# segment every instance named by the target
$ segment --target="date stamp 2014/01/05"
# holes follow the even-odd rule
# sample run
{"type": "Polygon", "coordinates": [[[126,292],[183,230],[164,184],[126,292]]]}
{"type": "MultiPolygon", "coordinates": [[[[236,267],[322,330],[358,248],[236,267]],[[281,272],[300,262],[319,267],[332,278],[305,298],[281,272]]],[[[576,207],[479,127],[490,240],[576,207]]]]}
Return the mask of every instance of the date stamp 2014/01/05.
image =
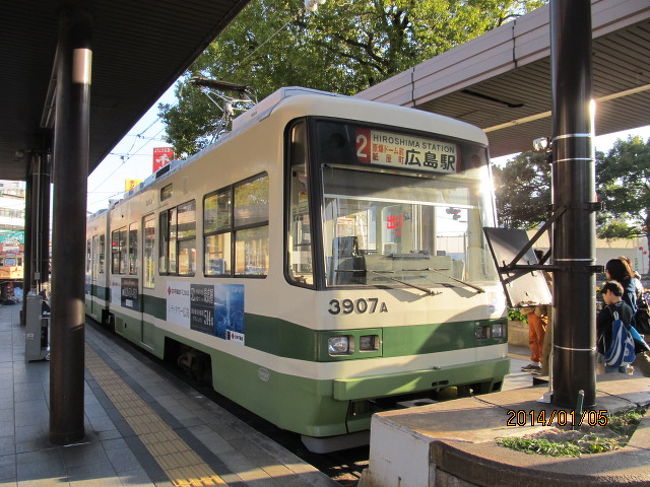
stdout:
{"type": "Polygon", "coordinates": [[[512,410],[507,410],[507,415],[506,426],[550,426],[554,425],[561,426],[572,425],[605,426],[609,423],[608,410],[586,410],[581,412],[560,410],[547,410],[543,409],[539,410],[512,410]]]}

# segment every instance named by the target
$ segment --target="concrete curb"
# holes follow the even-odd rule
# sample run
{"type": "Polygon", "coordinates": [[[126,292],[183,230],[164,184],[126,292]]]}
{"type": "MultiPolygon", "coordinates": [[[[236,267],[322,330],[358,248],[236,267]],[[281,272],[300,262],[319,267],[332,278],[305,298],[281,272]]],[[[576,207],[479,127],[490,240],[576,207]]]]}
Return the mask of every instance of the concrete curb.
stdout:
{"type": "MultiPolygon", "coordinates": [[[[650,486],[650,412],[648,412],[626,446],[616,451],[572,457],[555,457],[523,453],[497,445],[496,438],[511,436],[522,436],[542,430],[551,426],[530,424],[529,411],[545,411],[548,419],[554,407],[538,401],[546,387],[532,387],[500,392],[409,409],[375,414],[372,419],[369,469],[365,471],[359,485],[365,487],[474,487],[478,486],[533,487],[575,487],[587,485],[628,486],[650,486]],[[525,424],[506,424],[506,419],[513,419],[513,411],[520,411],[529,421],[525,424]]],[[[650,402],[650,379],[619,374],[607,374],[599,377],[597,410],[607,410],[610,414],[636,404],[648,406],[650,402]]]]}
{"type": "Polygon", "coordinates": [[[574,457],[554,457],[527,454],[511,450],[505,450],[494,442],[474,444],[443,440],[432,442],[430,453],[432,477],[436,479],[434,485],[448,483],[447,475],[476,486],[531,487],[578,487],[586,485],[605,485],[613,487],[648,486],[650,482],[650,410],[648,411],[627,445],[623,448],[612,452],[574,457]]]}

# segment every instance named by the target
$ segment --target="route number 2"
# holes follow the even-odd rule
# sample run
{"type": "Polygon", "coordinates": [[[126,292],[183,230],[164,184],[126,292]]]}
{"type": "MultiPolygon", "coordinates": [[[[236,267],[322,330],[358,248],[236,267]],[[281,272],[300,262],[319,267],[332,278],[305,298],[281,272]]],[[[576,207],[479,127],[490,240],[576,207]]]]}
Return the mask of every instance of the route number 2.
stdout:
{"type": "Polygon", "coordinates": [[[371,163],[371,158],[370,129],[357,129],[355,132],[355,141],[356,155],[358,162],[365,163],[371,163]]]}

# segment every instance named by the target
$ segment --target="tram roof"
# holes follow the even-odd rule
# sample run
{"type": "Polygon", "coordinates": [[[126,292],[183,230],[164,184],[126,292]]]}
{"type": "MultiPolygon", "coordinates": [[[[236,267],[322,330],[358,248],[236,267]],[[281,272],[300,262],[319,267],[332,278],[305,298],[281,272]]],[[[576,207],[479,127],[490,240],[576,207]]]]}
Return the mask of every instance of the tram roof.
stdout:
{"type": "MultiPolygon", "coordinates": [[[[491,156],[499,156],[531,149],[533,138],[551,135],[551,91],[549,7],[545,6],[378,84],[356,95],[364,98],[418,108],[463,120],[483,128],[488,134],[491,156]]],[[[592,0],[593,56],[593,94],[598,103],[596,115],[596,133],[600,135],[650,125],[650,1],[646,0],[592,0]]]]}
{"type": "Polygon", "coordinates": [[[0,91],[3,100],[0,112],[0,179],[26,180],[29,151],[46,147],[50,132],[42,120],[45,111],[57,43],[59,11],[65,5],[78,4],[84,6],[92,16],[93,76],[91,98],[90,163],[89,171],[93,170],[137,121],[250,0],[195,0],[164,2],[153,0],[94,0],[90,3],[79,0],[22,0],[3,2],[0,8],[0,30],[6,40],[0,52],[0,91]]]}

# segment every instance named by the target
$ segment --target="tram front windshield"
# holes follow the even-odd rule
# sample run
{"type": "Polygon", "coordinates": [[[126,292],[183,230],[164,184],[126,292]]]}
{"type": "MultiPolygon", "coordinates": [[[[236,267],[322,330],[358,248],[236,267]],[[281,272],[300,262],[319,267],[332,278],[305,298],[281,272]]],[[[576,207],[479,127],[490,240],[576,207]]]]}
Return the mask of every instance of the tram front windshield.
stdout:
{"type": "MultiPolygon", "coordinates": [[[[490,187],[485,148],[477,146],[473,147],[474,165],[462,171],[436,172],[407,172],[369,164],[365,166],[330,163],[321,165],[323,190],[323,242],[326,278],[327,285],[407,286],[434,287],[438,285],[461,286],[465,283],[477,283],[496,280],[496,274],[481,227],[493,225],[492,193],[490,187]],[[477,162],[476,154],[482,154],[477,162]]],[[[467,143],[462,146],[467,151],[467,143]]]]}

